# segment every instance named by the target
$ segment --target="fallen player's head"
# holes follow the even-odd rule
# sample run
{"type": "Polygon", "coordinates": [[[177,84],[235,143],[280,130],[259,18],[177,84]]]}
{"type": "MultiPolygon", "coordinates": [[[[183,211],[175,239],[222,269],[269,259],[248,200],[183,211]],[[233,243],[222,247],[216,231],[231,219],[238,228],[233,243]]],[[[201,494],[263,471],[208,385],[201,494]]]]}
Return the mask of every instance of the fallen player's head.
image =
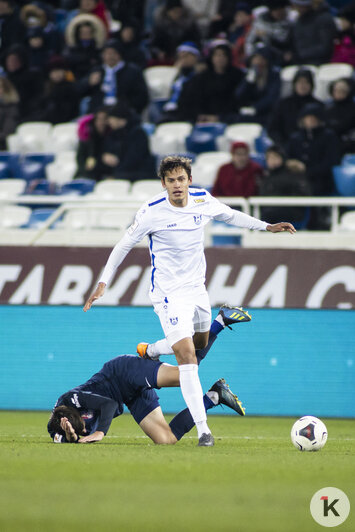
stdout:
{"type": "Polygon", "coordinates": [[[85,423],[77,409],[73,407],[64,406],[55,407],[48,423],[48,431],[57,433],[61,435],[65,435],[64,431],[61,427],[61,419],[66,417],[71,424],[77,436],[83,435],[85,432],[85,423]]]}

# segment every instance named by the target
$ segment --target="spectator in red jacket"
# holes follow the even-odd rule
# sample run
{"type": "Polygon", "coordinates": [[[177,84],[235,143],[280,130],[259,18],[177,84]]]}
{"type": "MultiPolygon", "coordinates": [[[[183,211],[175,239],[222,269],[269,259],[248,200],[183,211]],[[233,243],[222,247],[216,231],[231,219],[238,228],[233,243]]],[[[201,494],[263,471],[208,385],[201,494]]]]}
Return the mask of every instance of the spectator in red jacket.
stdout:
{"type": "Polygon", "coordinates": [[[238,196],[246,197],[253,196],[258,194],[259,183],[264,173],[262,166],[258,163],[250,159],[249,154],[249,147],[247,143],[239,141],[235,141],[231,146],[232,161],[221,166],[218,172],[216,180],[212,190],[212,196],[227,196],[231,197],[238,196]]]}

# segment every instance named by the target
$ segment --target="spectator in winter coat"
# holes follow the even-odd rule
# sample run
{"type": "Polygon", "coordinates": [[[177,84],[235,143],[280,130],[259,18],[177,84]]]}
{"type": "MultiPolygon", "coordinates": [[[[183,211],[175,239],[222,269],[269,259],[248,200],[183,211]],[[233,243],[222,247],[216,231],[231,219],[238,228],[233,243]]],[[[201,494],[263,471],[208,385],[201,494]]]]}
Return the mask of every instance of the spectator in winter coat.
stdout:
{"type": "Polygon", "coordinates": [[[104,152],[104,143],[105,137],[108,133],[109,129],[107,118],[107,108],[101,108],[88,121],[88,119],[82,124],[85,129],[85,135],[81,135],[79,142],[77,153],[77,165],[78,165],[76,177],[81,177],[90,178],[99,181],[104,178],[108,169],[101,159],[104,152]]]}
{"type": "Polygon", "coordinates": [[[79,107],[79,101],[77,88],[75,83],[72,78],[72,74],[68,71],[64,59],[59,56],[53,56],[48,65],[48,79],[45,85],[44,96],[42,104],[42,120],[51,122],[53,124],[69,122],[78,117],[79,107]]]}
{"type": "Polygon", "coordinates": [[[118,34],[117,39],[120,44],[124,60],[129,63],[137,65],[139,68],[144,69],[147,65],[148,52],[143,47],[141,41],[139,20],[131,19],[127,19],[122,25],[118,34]]]}
{"type": "Polygon", "coordinates": [[[293,81],[293,92],[290,96],[283,98],[276,102],[269,124],[268,129],[269,136],[278,144],[286,150],[290,135],[298,128],[298,123],[299,115],[304,106],[310,103],[318,103],[322,105],[312,94],[314,87],[314,81],[312,71],[302,68],[296,72],[293,81]]]}
{"type": "Polygon", "coordinates": [[[6,137],[14,132],[19,122],[19,97],[17,91],[9,80],[4,77],[0,77],[0,150],[6,150],[6,137]]]}
{"type": "Polygon", "coordinates": [[[334,49],[331,62],[339,63],[346,63],[355,67],[355,3],[353,2],[344,7],[338,14],[336,19],[337,33],[334,45],[334,49]]]}
{"type": "Polygon", "coordinates": [[[255,18],[246,40],[246,52],[247,56],[251,56],[256,50],[258,45],[262,44],[268,48],[272,54],[273,62],[282,66],[287,60],[291,45],[291,23],[288,6],[289,4],[288,0],[269,0],[266,4],[268,9],[255,18]]]}
{"type": "Polygon", "coordinates": [[[335,22],[326,5],[321,6],[317,9],[313,9],[312,4],[312,0],[292,0],[292,5],[300,15],[292,28],[292,47],[290,59],[290,63],[295,64],[310,64],[319,65],[330,61],[333,51],[333,45],[336,34],[335,22]]]}
{"type": "Polygon", "coordinates": [[[67,18],[66,24],[69,24],[72,19],[77,16],[83,14],[88,14],[93,15],[98,18],[102,21],[106,29],[108,35],[110,27],[110,15],[107,9],[104,1],[100,0],[80,0],[79,4],[79,8],[74,10],[70,12],[67,18]]]}
{"type": "Polygon", "coordinates": [[[126,103],[120,103],[108,111],[108,123],[111,130],[104,139],[103,146],[103,154],[101,159],[106,168],[105,172],[107,176],[123,179],[128,179],[132,181],[143,179],[152,179],[156,177],[155,158],[150,154],[148,140],[145,131],[141,128],[138,116],[128,108],[126,103]]]}
{"type": "Polygon", "coordinates": [[[344,78],[334,81],[330,86],[330,94],[333,100],[327,104],[325,110],[325,119],[327,126],[333,129],[340,139],[342,154],[355,152],[355,112],[354,91],[353,80],[344,78]]]}
{"type": "Polygon", "coordinates": [[[12,45],[22,43],[26,30],[21,21],[18,14],[15,10],[16,4],[14,0],[0,0],[0,51],[1,53],[12,45]]]}
{"type": "Polygon", "coordinates": [[[279,70],[275,67],[273,67],[270,58],[270,51],[265,47],[261,47],[250,57],[248,71],[246,76],[236,91],[235,95],[239,109],[239,114],[234,121],[239,122],[257,122],[262,124],[266,124],[275,102],[278,99],[280,90],[280,79],[279,70]]]}
{"type": "Polygon", "coordinates": [[[152,64],[172,64],[175,57],[177,47],[182,43],[186,41],[192,41],[200,43],[200,33],[195,19],[191,12],[186,8],[181,0],[166,0],[164,5],[158,9],[152,33],[150,46],[153,58],[152,64]]]}
{"type": "Polygon", "coordinates": [[[231,47],[227,41],[215,41],[212,46],[208,58],[207,65],[207,69],[196,75],[184,85],[178,103],[178,109],[181,119],[193,122],[229,122],[233,121],[237,108],[235,97],[235,90],[242,82],[244,75],[243,71],[232,66],[232,62],[231,47]]]}
{"type": "Polygon", "coordinates": [[[90,73],[89,77],[83,80],[80,84],[80,89],[83,96],[87,95],[91,97],[89,111],[94,112],[104,105],[113,105],[122,100],[127,101],[130,107],[140,114],[144,109],[148,103],[148,90],[141,70],[135,65],[128,63],[123,60],[123,52],[120,44],[114,40],[109,40],[105,45],[102,52],[102,58],[103,62],[101,67],[96,67],[94,71],[90,73]]]}
{"type": "Polygon", "coordinates": [[[299,130],[292,134],[289,141],[288,154],[289,158],[301,161],[305,166],[307,176],[311,187],[312,195],[319,196],[328,195],[332,194],[333,190],[332,167],[339,164],[341,154],[339,138],[334,131],[326,126],[325,124],[323,107],[317,104],[307,104],[300,113],[299,122],[299,130]]]}
{"type": "Polygon", "coordinates": [[[232,47],[232,64],[236,67],[244,68],[246,63],[246,41],[252,26],[253,17],[250,5],[245,2],[240,2],[236,4],[235,13],[231,24],[228,29],[227,37],[232,47]]]}
{"type": "Polygon", "coordinates": [[[26,31],[33,29],[41,29],[43,33],[46,47],[50,54],[51,55],[60,53],[63,45],[63,41],[62,36],[53,23],[54,11],[48,2],[35,1],[28,3],[21,8],[20,15],[22,21],[26,29],[25,34],[26,36],[26,31]]]}
{"type": "Polygon", "coordinates": [[[232,161],[221,166],[218,172],[216,180],[212,190],[212,196],[230,196],[228,197],[239,196],[246,197],[257,195],[260,182],[264,172],[262,166],[258,163],[250,159],[249,154],[249,147],[247,143],[239,141],[235,141],[231,146],[232,161]]]}
{"type": "MultiPolygon", "coordinates": [[[[263,180],[260,186],[259,192],[261,196],[278,196],[282,197],[293,196],[309,196],[311,193],[311,189],[305,173],[305,167],[300,161],[294,160],[286,160],[285,152],[278,145],[272,145],[266,151],[266,172],[263,180]]],[[[262,219],[274,224],[273,220],[282,219],[286,218],[291,219],[293,224],[301,222],[304,218],[308,209],[304,207],[291,207],[270,206],[261,208],[262,214],[262,219]]]]}

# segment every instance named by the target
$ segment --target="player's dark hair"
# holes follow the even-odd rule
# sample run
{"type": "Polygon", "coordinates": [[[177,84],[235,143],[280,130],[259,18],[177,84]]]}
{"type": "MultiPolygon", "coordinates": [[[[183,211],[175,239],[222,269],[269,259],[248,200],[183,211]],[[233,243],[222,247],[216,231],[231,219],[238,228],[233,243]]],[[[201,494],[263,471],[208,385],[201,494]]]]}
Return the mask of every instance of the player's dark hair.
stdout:
{"type": "Polygon", "coordinates": [[[178,168],[183,168],[186,172],[189,178],[191,177],[191,166],[192,160],[186,157],[182,156],[175,155],[171,155],[162,159],[159,166],[158,172],[158,176],[165,182],[166,174],[178,168]]]}
{"type": "Polygon", "coordinates": [[[66,417],[71,424],[76,434],[79,436],[84,434],[85,424],[78,411],[76,408],[63,405],[64,406],[59,406],[54,409],[48,423],[48,431],[53,432],[60,434],[65,435],[65,433],[61,427],[60,424],[62,418],[66,417]]]}

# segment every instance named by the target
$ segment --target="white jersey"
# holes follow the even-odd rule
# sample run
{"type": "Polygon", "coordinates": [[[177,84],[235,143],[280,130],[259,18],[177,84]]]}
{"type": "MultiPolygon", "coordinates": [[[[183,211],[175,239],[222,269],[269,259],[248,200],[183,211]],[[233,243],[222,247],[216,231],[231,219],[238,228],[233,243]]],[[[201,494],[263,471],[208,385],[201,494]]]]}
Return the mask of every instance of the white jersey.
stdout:
{"type": "Polygon", "coordinates": [[[113,249],[99,281],[107,284],[129,251],[148,234],[150,242],[149,247],[151,259],[151,279],[150,296],[153,303],[160,301],[165,297],[174,293],[182,294],[202,287],[205,282],[206,264],[204,252],[204,226],[212,219],[225,222],[238,227],[261,230],[266,230],[267,223],[235,210],[220,202],[204,189],[189,188],[188,202],[185,207],[176,207],[171,204],[166,191],[159,194],[144,204],[137,213],[134,221],[118,244],[113,249]]]}

